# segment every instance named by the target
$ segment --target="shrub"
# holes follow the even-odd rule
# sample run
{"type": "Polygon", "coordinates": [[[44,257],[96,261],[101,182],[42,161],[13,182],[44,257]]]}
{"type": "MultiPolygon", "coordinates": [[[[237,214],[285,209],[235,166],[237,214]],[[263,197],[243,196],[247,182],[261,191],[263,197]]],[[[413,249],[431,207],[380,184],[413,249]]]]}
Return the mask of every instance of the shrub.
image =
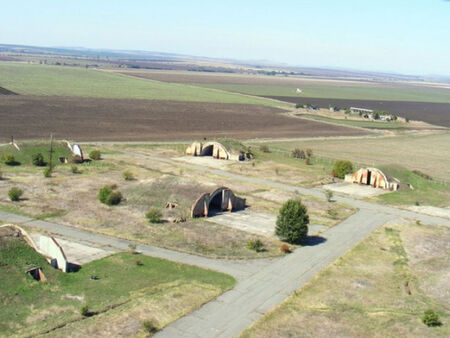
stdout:
{"type": "Polygon", "coordinates": [[[124,171],[122,174],[124,180],[129,180],[127,181],[134,180],[134,174],[130,171],[124,171]]]}
{"type": "Polygon", "coordinates": [[[15,187],[12,187],[8,192],[8,197],[9,197],[11,201],[19,201],[22,195],[23,195],[23,191],[19,188],[15,187]]]}
{"type": "Polygon", "coordinates": [[[43,172],[44,177],[49,178],[51,177],[52,172],[52,168],[50,167],[46,167],[43,172]]]}
{"type": "Polygon", "coordinates": [[[305,159],[306,157],[305,152],[302,150],[298,148],[295,148],[292,152],[292,157],[300,159],[305,159]]]}
{"type": "Polygon", "coordinates": [[[109,186],[103,186],[99,191],[99,192],[97,196],[100,201],[101,202],[105,204],[106,204],[107,197],[112,193],[112,188],[109,186]]]}
{"type": "Polygon", "coordinates": [[[303,107],[303,104],[299,103],[298,103],[294,106],[298,109],[303,107]]]}
{"type": "Polygon", "coordinates": [[[345,175],[353,172],[353,166],[351,162],[346,160],[339,160],[337,161],[336,161],[333,168],[333,173],[332,171],[333,176],[343,179],[345,176],[345,175]]]}
{"type": "Polygon", "coordinates": [[[145,216],[150,223],[161,223],[162,221],[162,213],[159,209],[155,208],[152,208],[146,212],[145,216]]]}
{"type": "Polygon", "coordinates": [[[251,250],[258,252],[261,252],[263,249],[264,245],[262,241],[258,239],[249,239],[247,242],[246,247],[251,250]]]}
{"type": "Polygon", "coordinates": [[[313,155],[313,150],[309,148],[304,152],[306,152],[306,156],[309,158],[311,158],[313,155]]]}
{"type": "Polygon", "coordinates": [[[3,175],[1,169],[0,171],[0,180],[4,179],[3,178],[3,175]]]}
{"type": "Polygon", "coordinates": [[[37,153],[32,156],[32,161],[33,165],[38,166],[45,166],[46,164],[44,160],[44,158],[42,154],[41,153],[37,153]]]}
{"type": "Polygon", "coordinates": [[[328,209],[327,210],[327,214],[333,219],[337,219],[338,217],[338,211],[336,209],[330,208],[328,209]]]}
{"type": "Polygon", "coordinates": [[[114,205],[118,205],[122,200],[123,198],[122,194],[118,191],[112,191],[116,188],[113,186],[104,186],[104,187],[100,189],[98,194],[97,196],[100,201],[101,202],[105,204],[110,206],[114,205]]]}
{"type": "Polygon", "coordinates": [[[325,196],[328,202],[331,202],[333,197],[333,192],[330,190],[325,190],[325,196]]]}
{"type": "Polygon", "coordinates": [[[145,321],[144,321],[142,325],[145,331],[151,334],[154,333],[155,333],[159,330],[158,329],[154,323],[153,321],[147,320],[145,321]]]}
{"type": "Polygon", "coordinates": [[[306,159],[305,157],[305,161],[304,159],[306,165],[311,165],[311,160],[308,156],[306,159]]]}
{"type": "Polygon", "coordinates": [[[83,163],[83,159],[81,157],[77,155],[74,155],[70,157],[69,162],[72,163],[83,163]]]}
{"type": "Polygon", "coordinates": [[[141,259],[140,261],[139,259],[135,261],[136,266],[143,266],[143,262],[142,264],[141,259]]]}
{"type": "Polygon", "coordinates": [[[101,152],[98,150],[92,150],[89,154],[90,159],[95,160],[100,160],[101,158],[101,152]]]}
{"type": "Polygon", "coordinates": [[[9,165],[15,165],[19,163],[17,162],[13,154],[7,153],[6,153],[2,155],[1,160],[4,164],[9,165]]]}
{"type": "Polygon", "coordinates": [[[422,319],[422,320],[424,324],[430,327],[443,325],[442,324],[439,319],[439,317],[433,310],[429,309],[424,312],[422,319]]]}
{"type": "Polygon", "coordinates": [[[420,202],[419,201],[415,201],[415,205],[418,206],[420,206],[420,202]]]}
{"type": "Polygon", "coordinates": [[[285,254],[290,253],[292,252],[290,247],[286,244],[282,244],[280,248],[281,252],[285,254]]]}
{"type": "Polygon", "coordinates": [[[270,153],[270,150],[268,146],[266,145],[261,145],[260,147],[260,151],[266,153],[270,153]]]}
{"type": "Polygon", "coordinates": [[[284,203],[279,212],[276,223],[275,234],[284,240],[290,243],[299,243],[306,239],[308,231],[309,217],[306,208],[298,197],[297,199],[291,199],[284,203]]]}
{"type": "Polygon", "coordinates": [[[77,166],[75,165],[71,165],[71,171],[74,175],[75,174],[81,173],[80,172],[77,166]]]}
{"type": "Polygon", "coordinates": [[[129,250],[130,248],[130,253],[135,254],[137,254],[137,250],[136,252],[137,247],[136,244],[132,243],[131,242],[128,246],[129,250]]]}
{"type": "Polygon", "coordinates": [[[90,313],[88,305],[84,305],[82,308],[81,306],[80,313],[83,317],[87,317],[91,315],[91,313],[90,313]]]}

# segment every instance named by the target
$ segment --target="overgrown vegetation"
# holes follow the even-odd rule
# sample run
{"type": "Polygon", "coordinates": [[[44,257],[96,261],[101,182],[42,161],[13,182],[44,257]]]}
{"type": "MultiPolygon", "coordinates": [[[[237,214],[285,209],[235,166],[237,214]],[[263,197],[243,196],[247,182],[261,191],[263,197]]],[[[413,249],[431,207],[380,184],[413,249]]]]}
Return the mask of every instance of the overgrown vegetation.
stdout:
{"type": "Polygon", "coordinates": [[[114,190],[117,188],[114,186],[110,185],[102,187],[99,191],[98,196],[98,198],[101,203],[111,206],[120,204],[121,201],[123,197],[120,191],[114,190]]]}
{"type": "Polygon", "coordinates": [[[332,175],[341,179],[344,179],[346,174],[352,173],[354,169],[353,170],[353,165],[350,161],[346,160],[339,160],[337,161],[336,161],[333,167],[332,175]]]}
{"type": "Polygon", "coordinates": [[[90,159],[91,159],[96,161],[101,159],[101,152],[98,150],[92,150],[89,154],[90,159]]]}
{"type": "Polygon", "coordinates": [[[159,209],[155,208],[152,208],[148,210],[145,215],[146,219],[151,223],[161,223],[162,221],[162,217],[163,217],[162,213],[159,209]]]}
{"type": "Polygon", "coordinates": [[[8,196],[11,201],[19,201],[20,199],[23,194],[23,190],[17,187],[11,187],[8,192],[8,196]]]}
{"type": "Polygon", "coordinates": [[[264,245],[262,241],[258,239],[249,239],[247,242],[247,248],[254,251],[259,252],[263,251],[264,245]]]}

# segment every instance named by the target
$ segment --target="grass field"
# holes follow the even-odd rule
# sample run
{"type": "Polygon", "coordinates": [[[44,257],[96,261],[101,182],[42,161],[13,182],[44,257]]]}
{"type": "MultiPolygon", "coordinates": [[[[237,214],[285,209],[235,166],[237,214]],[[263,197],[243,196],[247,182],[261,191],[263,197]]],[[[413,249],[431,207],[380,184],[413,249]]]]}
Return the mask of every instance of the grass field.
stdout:
{"type": "MultiPolygon", "coordinates": [[[[5,154],[12,154],[17,162],[16,165],[32,165],[32,161],[33,155],[38,154],[42,154],[45,162],[49,162],[50,154],[50,140],[44,141],[29,142],[22,144],[19,143],[20,151],[16,148],[10,145],[6,145],[0,146],[0,158],[5,154]]],[[[53,142],[53,165],[59,165],[58,157],[64,157],[68,158],[71,156],[71,152],[66,144],[61,142],[53,142]]]]}
{"type": "MultiPolygon", "coordinates": [[[[82,306],[87,305],[91,314],[90,326],[102,325],[106,314],[114,308],[132,304],[138,302],[145,303],[156,312],[141,313],[142,318],[134,318],[134,320],[153,320],[156,326],[160,328],[184,313],[189,312],[232,286],[235,282],[231,276],[171,262],[160,259],[126,253],[117,254],[86,264],[77,273],[64,273],[49,266],[44,258],[38,254],[21,239],[0,237],[0,301],[1,305],[0,310],[0,336],[14,335],[27,336],[51,331],[72,322],[86,324],[79,311],[82,306]],[[41,266],[48,282],[38,282],[24,272],[34,266],[41,266]],[[103,313],[103,318],[97,321],[95,317],[103,313]],[[188,292],[189,288],[195,291],[195,297],[188,292]],[[90,277],[96,275],[99,279],[93,281],[90,277]],[[141,265],[135,264],[138,259],[141,265]],[[174,291],[179,291],[175,296],[174,291]]],[[[138,322],[137,331],[141,330],[142,322],[138,322]]],[[[114,326],[114,322],[108,321],[108,325],[114,326]]]]}
{"type": "Polygon", "coordinates": [[[218,83],[214,84],[194,83],[194,85],[206,88],[211,88],[218,89],[230,92],[240,93],[258,96],[284,96],[299,97],[322,98],[349,99],[384,100],[389,101],[404,101],[429,102],[450,103],[450,90],[446,89],[439,89],[427,87],[397,87],[367,86],[360,84],[343,86],[338,83],[330,84],[325,83],[321,84],[311,84],[306,82],[293,85],[271,85],[249,84],[224,84],[218,83]],[[297,87],[301,89],[301,93],[296,92],[297,87]]]}
{"type": "MultiPolygon", "coordinates": [[[[295,147],[302,149],[311,148],[316,156],[332,159],[347,159],[352,161],[356,164],[375,166],[396,164],[401,165],[410,170],[418,169],[436,179],[449,182],[450,173],[450,149],[447,144],[450,144],[450,133],[446,132],[441,132],[437,133],[411,133],[390,137],[364,138],[347,138],[328,140],[324,139],[320,140],[312,140],[270,141],[265,142],[272,150],[283,152],[288,156],[295,147]]],[[[255,143],[254,146],[258,148],[261,143],[255,143]]]]}
{"type": "Polygon", "coordinates": [[[184,101],[232,103],[259,104],[273,106],[288,106],[288,104],[279,103],[269,99],[248,97],[247,96],[201,88],[182,84],[171,84],[106,72],[80,68],[8,63],[0,63],[0,86],[19,94],[28,95],[63,96],[111,98],[151,99],[184,101]]]}
{"type": "Polygon", "coordinates": [[[281,305],[268,314],[243,333],[241,337],[381,337],[448,337],[450,333],[450,304],[448,276],[450,270],[449,249],[450,229],[444,227],[404,224],[390,224],[377,230],[366,239],[309,282],[303,289],[297,291],[281,305]],[[425,310],[430,308],[437,312],[443,325],[439,327],[428,327],[422,323],[421,319],[425,310]]]}

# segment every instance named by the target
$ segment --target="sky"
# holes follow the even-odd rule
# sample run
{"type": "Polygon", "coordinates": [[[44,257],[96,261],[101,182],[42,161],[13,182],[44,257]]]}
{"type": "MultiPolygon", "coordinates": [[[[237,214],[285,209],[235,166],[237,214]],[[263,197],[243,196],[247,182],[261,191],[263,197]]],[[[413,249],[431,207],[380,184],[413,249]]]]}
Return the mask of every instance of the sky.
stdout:
{"type": "Polygon", "coordinates": [[[156,1],[148,0],[78,0],[12,1],[0,0],[0,43],[40,46],[77,47],[156,51],[191,55],[244,60],[266,60],[298,66],[338,68],[411,74],[450,76],[450,1],[442,0],[280,0],[177,1],[173,0],[156,1]]]}

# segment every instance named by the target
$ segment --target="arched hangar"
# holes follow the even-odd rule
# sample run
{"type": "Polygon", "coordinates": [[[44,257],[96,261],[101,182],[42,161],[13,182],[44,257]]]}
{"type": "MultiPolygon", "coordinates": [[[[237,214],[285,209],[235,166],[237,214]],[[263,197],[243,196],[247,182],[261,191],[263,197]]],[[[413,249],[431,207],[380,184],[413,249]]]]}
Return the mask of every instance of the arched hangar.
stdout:
{"type": "Polygon", "coordinates": [[[198,197],[192,206],[191,211],[191,217],[206,217],[211,216],[215,213],[225,211],[241,210],[245,208],[246,203],[246,199],[238,197],[228,188],[224,187],[220,187],[215,190],[211,193],[204,193],[198,197]]]}

